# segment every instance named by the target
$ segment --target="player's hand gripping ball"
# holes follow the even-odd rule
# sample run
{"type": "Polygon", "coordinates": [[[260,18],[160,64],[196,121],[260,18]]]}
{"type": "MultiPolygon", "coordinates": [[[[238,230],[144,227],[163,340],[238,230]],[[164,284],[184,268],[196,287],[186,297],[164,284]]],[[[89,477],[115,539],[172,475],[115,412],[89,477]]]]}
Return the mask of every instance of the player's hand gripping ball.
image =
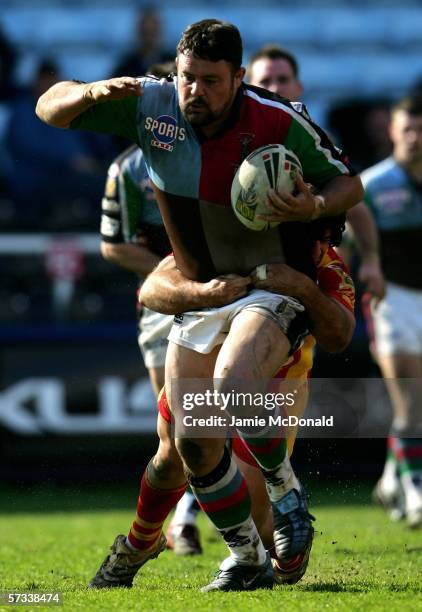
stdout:
{"type": "Polygon", "coordinates": [[[261,214],[271,212],[267,204],[268,194],[269,189],[282,190],[292,193],[295,188],[295,181],[298,173],[302,174],[301,163],[295,154],[280,144],[270,144],[257,149],[247,156],[238,169],[232,183],[231,194],[232,207],[237,217],[247,228],[257,231],[266,230],[277,226],[279,222],[271,222],[255,218],[261,214]]]}

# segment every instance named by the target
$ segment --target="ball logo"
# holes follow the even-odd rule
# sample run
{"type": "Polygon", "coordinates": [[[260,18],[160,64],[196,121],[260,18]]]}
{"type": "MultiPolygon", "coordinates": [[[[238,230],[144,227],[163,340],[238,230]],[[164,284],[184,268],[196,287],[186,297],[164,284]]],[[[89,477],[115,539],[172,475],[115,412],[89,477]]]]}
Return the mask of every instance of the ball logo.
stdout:
{"type": "Polygon", "coordinates": [[[152,146],[168,151],[172,151],[174,147],[172,143],[177,140],[181,141],[185,140],[185,129],[178,126],[175,118],[168,115],[162,115],[157,118],[147,117],[145,121],[145,127],[147,130],[152,132],[153,138],[151,142],[152,146]]]}

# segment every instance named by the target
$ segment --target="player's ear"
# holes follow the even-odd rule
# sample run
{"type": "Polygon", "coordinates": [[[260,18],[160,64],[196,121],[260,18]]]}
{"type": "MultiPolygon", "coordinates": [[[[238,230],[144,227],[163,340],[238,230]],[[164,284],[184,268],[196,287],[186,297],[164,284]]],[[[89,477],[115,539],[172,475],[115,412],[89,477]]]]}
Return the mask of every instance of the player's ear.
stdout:
{"type": "Polygon", "coordinates": [[[241,67],[235,72],[234,77],[234,78],[236,86],[239,86],[243,79],[245,75],[246,71],[244,67],[241,67]]]}

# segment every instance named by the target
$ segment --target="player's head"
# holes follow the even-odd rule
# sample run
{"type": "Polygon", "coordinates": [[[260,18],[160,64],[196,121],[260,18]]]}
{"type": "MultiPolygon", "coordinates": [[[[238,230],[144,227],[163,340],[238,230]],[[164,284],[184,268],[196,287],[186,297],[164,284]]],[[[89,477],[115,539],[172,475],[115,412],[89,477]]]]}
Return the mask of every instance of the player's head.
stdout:
{"type": "Polygon", "coordinates": [[[177,47],[177,59],[179,103],[183,114],[192,125],[201,126],[207,126],[223,120],[228,116],[235,96],[244,75],[244,70],[241,66],[242,60],[242,41],[238,29],[232,24],[214,19],[206,19],[190,25],[184,32],[177,47]]]}
{"type": "Polygon", "coordinates": [[[253,85],[265,88],[272,92],[290,100],[295,101],[299,99],[303,92],[303,86],[299,79],[299,68],[297,60],[290,52],[275,44],[271,44],[263,47],[253,54],[247,67],[246,76],[246,81],[253,85]]]}
{"type": "Polygon", "coordinates": [[[344,213],[331,217],[324,217],[311,222],[308,226],[312,239],[312,256],[315,264],[318,265],[321,261],[330,246],[339,246],[341,242],[343,233],[345,229],[346,214],[344,213]]]}
{"type": "Polygon", "coordinates": [[[394,149],[394,156],[396,160],[404,165],[418,163],[422,162],[422,94],[417,93],[403,99],[393,106],[392,111],[390,127],[390,137],[393,143],[394,149]]]}

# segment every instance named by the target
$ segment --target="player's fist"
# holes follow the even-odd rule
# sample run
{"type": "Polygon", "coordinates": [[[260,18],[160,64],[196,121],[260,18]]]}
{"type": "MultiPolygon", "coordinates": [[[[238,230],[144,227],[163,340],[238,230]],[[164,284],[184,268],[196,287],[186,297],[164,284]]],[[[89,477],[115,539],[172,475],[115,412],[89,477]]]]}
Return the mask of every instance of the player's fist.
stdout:
{"type": "Polygon", "coordinates": [[[234,274],[226,274],[213,279],[203,284],[203,293],[208,307],[220,307],[233,302],[245,296],[248,292],[248,286],[250,285],[251,281],[250,277],[244,277],[234,274]]]}
{"type": "Polygon", "coordinates": [[[142,88],[140,84],[139,79],[131,77],[117,77],[111,79],[89,83],[84,88],[83,96],[86,101],[95,103],[99,103],[114,100],[119,100],[130,97],[138,97],[142,95],[142,88]]]}

